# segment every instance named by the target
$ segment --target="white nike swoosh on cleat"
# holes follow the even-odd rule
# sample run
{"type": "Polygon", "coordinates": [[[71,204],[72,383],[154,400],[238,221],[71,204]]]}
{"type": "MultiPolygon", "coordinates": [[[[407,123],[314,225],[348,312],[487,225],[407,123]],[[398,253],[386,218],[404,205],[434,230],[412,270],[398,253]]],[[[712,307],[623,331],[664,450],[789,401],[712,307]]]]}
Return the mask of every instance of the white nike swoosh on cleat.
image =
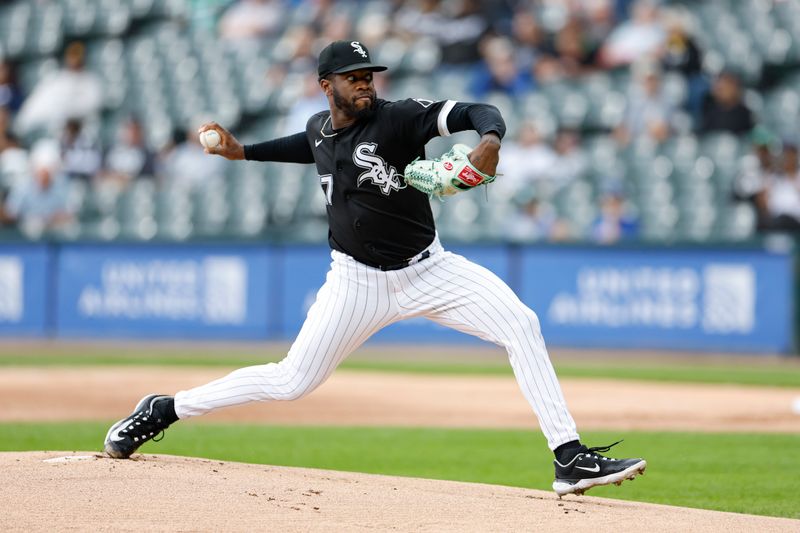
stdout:
{"type": "Polygon", "coordinates": [[[319,139],[315,140],[315,147],[318,147],[323,141],[323,139],[319,139]]]}
{"type": "Polygon", "coordinates": [[[124,437],[119,435],[120,431],[122,431],[126,426],[127,425],[123,424],[121,426],[112,431],[109,435],[108,440],[110,440],[116,442],[120,441],[124,439],[124,437]]]}
{"type": "MultiPolygon", "coordinates": [[[[125,423],[129,417],[127,417],[119,421],[110,428],[106,436],[105,442],[111,441],[118,442],[125,438],[119,435],[120,431],[129,425],[125,423]]],[[[149,397],[145,397],[138,403],[131,414],[132,415],[144,408],[144,400],[149,397]]],[[[150,400],[150,412],[152,412],[153,401],[159,398],[156,396],[150,400]]]]}
{"type": "Polygon", "coordinates": [[[613,483],[617,484],[622,482],[627,479],[632,479],[637,475],[643,475],[648,463],[644,460],[640,460],[638,463],[620,472],[597,478],[586,478],[581,480],[576,483],[565,480],[556,479],[553,483],[553,489],[559,497],[572,493],[578,495],[584,494],[588,490],[596,486],[607,485],[613,483]]]}
{"type": "Polygon", "coordinates": [[[598,470],[600,470],[599,464],[596,463],[593,468],[591,468],[578,466],[574,467],[577,468],[591,472],[595,473],[600,471],[598,470]]]}

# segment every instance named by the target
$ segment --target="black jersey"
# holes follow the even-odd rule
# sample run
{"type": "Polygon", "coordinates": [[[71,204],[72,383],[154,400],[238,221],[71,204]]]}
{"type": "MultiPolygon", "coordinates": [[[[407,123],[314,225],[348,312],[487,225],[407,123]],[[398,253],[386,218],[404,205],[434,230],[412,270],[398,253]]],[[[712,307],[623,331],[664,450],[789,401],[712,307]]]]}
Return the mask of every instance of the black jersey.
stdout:
{"type": "Polygon", "coordinates": [[[305,135],[306,145],[302,146],[299,135],[246,147],[246,159],[314,162],[327,203],[330,246],[365,264],[378,267],[398,264],[416,255],[430,245],[435,236],[435,227],[428,196],[406,184],[402,175],[405,166],[417,158],[425,158],[424,146],[433,137],[474,128],[480,135],[492,131],[502,137],[506,128],[496,108],[487,105],[413,99],[392,102],[377,99],[375,111],[370,116],[338,130],[332,130],[329,111],[320,112],[308,120],[305,135]]]}

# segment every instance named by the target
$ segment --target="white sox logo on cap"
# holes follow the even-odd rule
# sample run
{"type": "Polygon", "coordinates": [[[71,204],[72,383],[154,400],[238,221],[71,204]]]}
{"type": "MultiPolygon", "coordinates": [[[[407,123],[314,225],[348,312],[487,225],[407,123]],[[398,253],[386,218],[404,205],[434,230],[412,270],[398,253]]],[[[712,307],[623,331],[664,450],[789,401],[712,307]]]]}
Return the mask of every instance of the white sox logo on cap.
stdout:
{"type": "Polygon", "coordinates": [[[319,55],[318,74],[320,79],[330,74],[338,74],[361,69],[365,69],[373,71],[385,71],[387,67],[375,64],[370,61],[370,55],[367,47],[358,41],[353,41],[342,40],[332,42],[321,51],[319,55]]]}
{"type": "Polygon", "coordinates": [[[367,58],[367,54],[366,52],[358,41],[354,41],[350,43],[353,48],[354,48],[354,52],[360,54],[363,58],[367,58]]]}

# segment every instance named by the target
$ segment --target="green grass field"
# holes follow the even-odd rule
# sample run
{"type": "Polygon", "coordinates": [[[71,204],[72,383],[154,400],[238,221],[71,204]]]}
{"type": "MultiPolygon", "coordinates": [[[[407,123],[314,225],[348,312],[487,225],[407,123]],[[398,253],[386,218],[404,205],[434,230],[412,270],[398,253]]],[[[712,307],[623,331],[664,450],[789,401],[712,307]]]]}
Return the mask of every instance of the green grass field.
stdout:
{"type": "MultiPolygon", "coordinates": [[[[737,384],[800,388],[800,360],[789,359],[778,364],[739,363],[735,359],[722,362],[706,361],[687,362],[682,359],[675,361],[627,358],[623,360],[555,360],[554,365],[559,377],[625,379],[631,380],[737,384]]],[[[237,351],[223,355],[219,352],[203,350],[155,349],[59,349],[57,353],[38,348],[30,350],[8,350],[0,347],[0,367],[5,366],[140,366],[144,365],[173,366],[239,367],[279,360],[283,354],[269,351],[259,355],[245,354],[237,351]]],[[[368,354],[347,360],[341,365],[341,369],[434,374],[481,375],[512,375],[510,365],[502,360],[482,363],[450,361],[403,361],[401,352],[386,358],[373,358],[368,354]]]]}
{"type": "MultiPolygon", "coordinates": [[[[162,442],[146,444],[140,451],[265,464],[306,467],[497,484],[549,490],[552,479],[552,458],[540,433],[531,431],[321,427],[276,427],[270,426],[187,423],[169,429],[162,442]]],[[[593,489],[590,495],[744,513],[799,518],[797,468],[800,463],[800,435],[699,434],[670,432],[626,432],[624,442],[614,449],[623,455],[644,455],[648,461],[648,474],[632,483],[593,489]]],[[[80,422],[49,424],[0,424],[0,451],[45,450],[83,451],[100,450],[108,424],[80,422]]],[[[582,435],[590,445],[609,444],[620,437],[620,433],[590,432],[582,435]]]]}
{"type": "MultiPolygon", "coordinates": [[[[236,461],[500,484],[549,490],[552,479],[552,456],[538,431],[315,427],[290,427],[209,424],[199,420],[172,427],[163,442],[147,444],[141,451],[236,461]]],[[[712,434],[628,431],[624,432],[582,432],[587,445],[605,445],[624,437],[625,441],[613,450],[612,456],[643,456],[649,461],[647,476],[622,486],[593,489],[591,495],[666,504],[800,519],[798,468],[800,461],[800,434],[712,434]]],[[[556,360],[556,369],[561,377],[598,378],[718,383],[800,388],[800,365],[793,361],[763,364],[733,360],[719,362],[628,358],[624,360],[556,360]]],[[[141,365],[236,367],[279,359],[279,353],[251,355],[236,350],[224,356],[213,350],[148,349],[138,348],[86,350],[59,345],[56,350],[0,348],[0,373],[3,366],[52,366],[141,365]]],[[[0,451],[48,450],[99,450],[110,420],[101,422],[0,424],[0,451]]],[[[400,372],[508,375],[512,373],[504,361],[458,363],[448,359],[434,362],[364,357],[345,362],[344,369],[400,372]]]]}

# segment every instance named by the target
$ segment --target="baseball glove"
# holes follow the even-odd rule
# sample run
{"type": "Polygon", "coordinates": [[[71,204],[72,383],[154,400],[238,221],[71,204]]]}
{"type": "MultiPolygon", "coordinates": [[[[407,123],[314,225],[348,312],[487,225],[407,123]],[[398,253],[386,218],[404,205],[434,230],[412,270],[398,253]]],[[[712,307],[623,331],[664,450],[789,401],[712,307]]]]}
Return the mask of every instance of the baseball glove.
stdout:
{"type": "Polygon", "coordinates": [[[431,196],[447,196],[482,185],[493,182],[497,176],[490,176],[480,171],[469,161],[468,155],[473,149],[463,144],[456,144],[449,151],[438,158],[430,160],[416,160],[405,167],[404,175],[406,183],[431,196]]]}

